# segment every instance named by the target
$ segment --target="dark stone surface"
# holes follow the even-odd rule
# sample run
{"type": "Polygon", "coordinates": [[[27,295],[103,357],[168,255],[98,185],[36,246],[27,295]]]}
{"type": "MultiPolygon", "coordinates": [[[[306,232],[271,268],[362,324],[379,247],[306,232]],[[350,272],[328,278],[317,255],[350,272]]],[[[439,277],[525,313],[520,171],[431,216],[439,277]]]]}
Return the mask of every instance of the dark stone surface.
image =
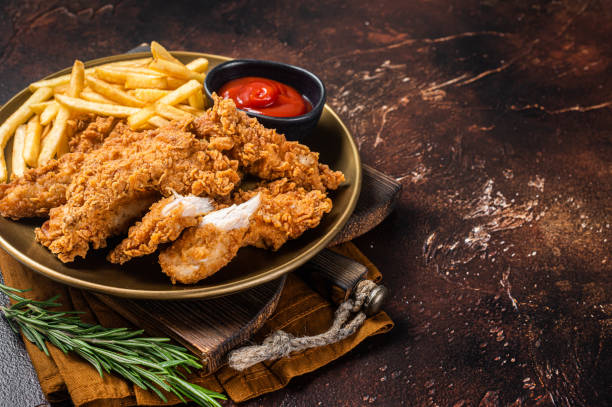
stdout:
{"type": "Polygon", "coordinates": [[[476,1],[294,1],[290,7],[280,2],[232,1],[225,2],[51,1],[4,1],[0,7],[0,99],[4,100],[33,80],[71,64],[74,58],[87,59],[122,52],[141,42],[156,39],[170,48],[209,52],[236,57],[269,59],[301,65],[319,74],[328,86],[328,100],[355,134],[364,162],[400,179],[405,188],[398,209],[376,229],[356,243],[383,271],[392,297],[386,309],[398,325],[390,334],[372,339],[346,357],[317,372],[294,380],[286,389],[243,404],[247,406],[357,405],[524,406],[610,406],[612,325],[611,228],[612,158],[612,10],[605,1],[536,1],[532,2],[476,1]]]}
{"type": "MultiPolygon", "coordinates": [[[[4,319],[0,319],[0,407],[30,407],[39,405],[45,402],[45,398],[38,382],[38,378],[31,364],[30,360],[23,343],[19,337],[15,335],[4,319]]],[[[8,299],[4,295],[0,295],[0,304],[4,305],[8,303],[8,299]]],[[[0,274],[0,283],[4,282],[0,274]]]]}

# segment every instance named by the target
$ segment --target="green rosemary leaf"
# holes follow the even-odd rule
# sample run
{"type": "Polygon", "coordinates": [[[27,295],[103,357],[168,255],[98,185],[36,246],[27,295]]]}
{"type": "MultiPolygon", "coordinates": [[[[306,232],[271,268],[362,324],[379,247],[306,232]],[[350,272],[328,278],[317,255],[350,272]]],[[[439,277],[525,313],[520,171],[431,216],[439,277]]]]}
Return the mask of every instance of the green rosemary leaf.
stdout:
{"type": "Polygon", "coordinates": [[[137,357],[141,355],[137,352],[129,349],[123,346],[115,344],[115,343],[108,341],[110,342],[99,343],[95,343],[98,345],[115,352],[126,355],[134,357],[137,357]]]}
{"type": "Polygon", "coordinates": [[[148,371],[137,366],[134,366],[134,370],[143,376],[147,378],[152,382],[156,384],[164,390],[169,391],[170,391],[170,386],[163,380],[158,376],[148,371]]]}
{"type": "Polygon", "coordinates": [[[180,360],[173,360],[175,361],[170,360],[170,361],[163,362],[159,364],[159,367],[163,369],[164,369],[180,365],[184,363],[186,361],[180,360]]]}
{"type": "Polygon", "coordinates": [[[155,386],[149,383],[146,383],[148,388],[154,392],[156,393],[156,394],[162,401],[167,402],[167,399],[165,395],[155,386]]]}
{"type": "Polygon", "coordinates": [[[117,328],[113,329],[103,330],[98,330],[91,333],[84,334],[80,334],[81,338],[89,338],[93,339],[94,338],[117,337],[118,335],[127,331],[127,328],[117,328]]]}
{"type": "Polygon", "coordinates": [[[220,406],[220,404],[214,400],[214,398],[225,399],[225,396],[215,392],[213,392],[195,384],[186,381],[178,377],[173,376],[168,378],[168,379],[179,391],[183,391],[187,397],[188,397],[192,400],[201,400],[215,406],[220,406]]]}
{"type": "Polygon", "coordinates": [[[75,353],[76,353],[81,357],[87,361],[94,366],[100,376],[103,377],[102,365],[101,364],[97,359],[81,349],[75,349],[75,353]]]}

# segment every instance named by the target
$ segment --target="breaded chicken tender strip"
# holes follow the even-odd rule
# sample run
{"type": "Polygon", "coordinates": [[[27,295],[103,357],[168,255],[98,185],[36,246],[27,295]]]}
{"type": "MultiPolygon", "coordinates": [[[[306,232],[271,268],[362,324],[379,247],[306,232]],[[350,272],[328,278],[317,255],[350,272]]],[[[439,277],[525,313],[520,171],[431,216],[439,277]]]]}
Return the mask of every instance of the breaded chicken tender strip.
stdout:
{"type": "Polygon", "coordinates": [[[98,147],[111,131],[117,121],[113,118],[107,118],[88,116],[70,122],[77,132],[70,141],[71,153],[65,154],[56,160],[51,160],[44,166],[27,170],[22,177],[17,178],[8,184],[0,184],[0,215],[14,219],[46,216],[50,209],[64,204],[66,200],[66,190],[72,179],[73,175],[78,172],[83,162],[86,153],[98,147]]]}
{"type": "Polygon", "coordinates": [[[269,183],[265,183],[255,190],[237,193],[234,199],[239,203],[251,198],[256,194],[262,194],[262,204],[260,208],[252,218],[244,245],[248,245],[266,249],[277,250],[288,240],[297,238],[307,230],[318,226],[324,214],[330,212],[332,208],[332,202],[325,193],[318,190],[309,191],[286,179],[282,179],[269,183]]]}
{"type": "Polygon", "coordinates": [[[199,197],[193,195],[185,196],[175,193],[174,195],[163,199],[153,204],[146,215],[137,223],[129,229],[128,235],[108,256],[108,260],[113,263],[123,264],[133,258],[153,253],[159,245],[176,240],[184,229],[197,225],[199,217],[215,209],[212,202],[209,198],[199,197]]]}
{"type": "Polygon", "coordinates": [[[200,136],[209,140],[211,145],[220,150],[228,150],[228,154],[239,162],[246,172],[266,180],[272,180],[286,178],[308,189],[317,189],[323,191],[328,189],[335,190],[344,180],[344,176],[341,172],[330,170],[328,166],[319,163],[319,154],[311,151],[308,147],[297,142],[287,141],[284,135],[278,133],[273,129],[267,129],[254,118],[250,118],[243,112],[236,109],[234,102],[230,99],[223,99],[213,94],[214,106],[203,115],[195,120],[194,124],[195,130],[200,136]]]}
{"type": "Polygon", "coordinates": [[[215,211],[205,216],[197,227],[187,229],[179,239],[169,248],[161,252],[159,260],[163,272],[169,276],[173,283],[194,283],[211,275],[230,262],[240,248],[249,245],[276,250],[289,239],[297,238],[308,229],[318,226],[323,215],[331,210],[332,206],[331,200],[322,192],[318,190],[308,191],[292,182],[284,179],[261,186],[253,191],[237,193],[235,199],[242,204],[215,211]]]}
{"type": "Polygon", "coordinates": [[[186,284],[195,283],[213,274],[232,260],[243,245],[251,217],[261,204],[260,193],[249,200],[239,205],[235,205],[215,211],[203,217],[198,226],[189,229],[169,248],[160,253],[159,260],[163,272],[171,278],[173,284],[178,282],[186,284]]]}
{"type": "Polygon", "coordinates": [[[80,171],[74,177],[67,191],[67,203],[50,211],[50,219],[40,228],[36,230],[36,239],[48,248],[63,262],[73,261],[77,256],[85,257],[90,245],[95,249],[105,247],[108,236],[125,232],[130,223],[123,221],[127,208],[142,209],[129,212],[140,216],[155,200],[155,194],[171,195],[173,191],[183,194],[205,195],[214,198],[228,196],[240,180],[237,170],[238,163],[228,158],[217,150],[207,148],[208,142],[197,138],[185,128],[176,126],[140,132],[131,131],[126,125],[117,126],[112,135],[107,138],[101,147],[87,154],[80,171]]]}

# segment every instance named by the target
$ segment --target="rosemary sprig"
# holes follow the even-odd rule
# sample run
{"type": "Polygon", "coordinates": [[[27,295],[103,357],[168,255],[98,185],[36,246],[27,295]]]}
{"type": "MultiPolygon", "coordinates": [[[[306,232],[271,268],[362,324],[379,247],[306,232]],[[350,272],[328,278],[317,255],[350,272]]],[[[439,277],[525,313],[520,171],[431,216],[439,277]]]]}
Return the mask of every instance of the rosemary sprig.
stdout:
{"type": "Polygon", "coordinates": [[[199,369],[203,366],[184,348],[170,344],[168,338],[141,337],[143,331],[124,328],[111,329],[82,322],[75,311],[63,312],[52,311],[47,308],[61,306],[56,301],[59,295],[46,301],[37,301],[24,298],[17,294],[29,291],[13,288],[0,283],[0,291],[16,302],[9,306],[0,306],[1,310],[13,331],[18,334],[20,329],[24,336],[49,356],[46,342],[50,342],[65,353],[74,352],[93,365],[102,377],[104,372],[115,373],[132,382],[143,389],[153,391],[166,403],[166,398],[160,389],[173,393],[184,402],[190,400],[201,406],[221,406],[215,399],[227,399],[224,395],[209,390],[187,381],[182,371],[189,373],[191,368],[199,369]]]}

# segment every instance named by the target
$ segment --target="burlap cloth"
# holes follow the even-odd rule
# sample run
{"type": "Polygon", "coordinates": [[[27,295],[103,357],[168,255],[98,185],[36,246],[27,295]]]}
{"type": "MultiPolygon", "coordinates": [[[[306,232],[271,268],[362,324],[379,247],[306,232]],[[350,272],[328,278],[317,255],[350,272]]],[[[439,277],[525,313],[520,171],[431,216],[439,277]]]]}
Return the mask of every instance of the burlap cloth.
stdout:
{"type": "MultiPolygon", "coordinates": [[[[310,350],[278,360],[258,364],[240,373],[226,366],[211,374],[205,376],[194,374],[190,380],[212,390],[225,393],[237,403],[284,387],[293,377],[313,371],[344,355],[369,336],[388,332],[394,325],[386,313],[381,312],[367,319],[358,332],[338,343],[310,350]]],[[[76,356],[67,355],[49,344],[50,358],[24,338],[25,345],[39,378],[42,389],[50,402],[58,402],[70,397],[76,406],[111,406],[160,405],[164,404],[157,396],[119,378],[106,374],[102,379],[93,367],[76,356]]],[[[331,323],[336,305],[321,296],[292,273],[288,278],[275,312],[253,339],[254,343],[260,343],[269,332],[280,329],[297,336],[318,334],[328,329],[331,323]]],[[[83,320],[109,327],[128,327],[132,325],[88,292],[68,287],[48,279],[24,267],[0,249],[0,267],[6,284],[18,288],[33,288],[27,296],[41,300],[60,294],[64,308],[83,311],[83,320]]],[[[336,250],[368,266],[368,278],[378,282],[382,276],[376,267],[351,243],[339,246],[336,250]]],[[[179,400],[168,394],[169,404],[178,404],[179,400]]]]}

